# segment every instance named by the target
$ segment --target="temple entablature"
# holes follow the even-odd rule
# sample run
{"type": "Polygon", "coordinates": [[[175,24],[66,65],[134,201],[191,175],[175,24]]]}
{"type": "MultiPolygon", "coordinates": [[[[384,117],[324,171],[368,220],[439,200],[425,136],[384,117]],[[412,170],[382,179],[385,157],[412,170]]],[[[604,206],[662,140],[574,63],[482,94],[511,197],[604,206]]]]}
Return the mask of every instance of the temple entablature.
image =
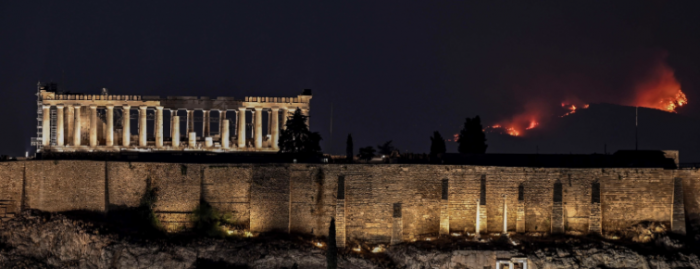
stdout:
{"type": "Polygon", "coordinates": [[[101,95],[60,93],[40,88],[38,93],[39,97],[39,138],[37,142],[42,151],[113,151],[136,150],[140,151],[189,150],[214,151],[250,151],[273,152],[278,151],[278,139],[290,114],[299,109],[304,115],[309,116],[311,95],[310,90],[305,90],[303,94],[292,97],[271,97],[249,96],[239,100],[233,97],[181,96],[169,96],[111,95],[105,93],[101,95]],[[135,127],[131,129],[132,121],[135,127]]]}

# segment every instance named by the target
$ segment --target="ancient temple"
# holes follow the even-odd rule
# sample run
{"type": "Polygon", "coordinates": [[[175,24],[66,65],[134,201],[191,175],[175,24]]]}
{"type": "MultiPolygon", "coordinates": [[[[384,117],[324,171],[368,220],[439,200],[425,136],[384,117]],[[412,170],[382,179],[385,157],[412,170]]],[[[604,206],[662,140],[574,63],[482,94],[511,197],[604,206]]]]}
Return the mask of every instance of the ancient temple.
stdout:
{"type": "Polygon", "coordinates": [[[311,91],[307,89],[302,94],[291,97],[268,97],[248,96],[242,99],[227,97],[168,96],[164,98],[157,96],[123,95],[110,95],[104,88],[102,94],[80,94],[64,93],[49,85],[38,84],[38,137],[33,141],[39,152],[157,151],[203,151],[226,152],[246,151],[261,152],[278,152],[278,139],[289,115],[298,109],[305,115],[309,116],[311,95],[311,91]]]}

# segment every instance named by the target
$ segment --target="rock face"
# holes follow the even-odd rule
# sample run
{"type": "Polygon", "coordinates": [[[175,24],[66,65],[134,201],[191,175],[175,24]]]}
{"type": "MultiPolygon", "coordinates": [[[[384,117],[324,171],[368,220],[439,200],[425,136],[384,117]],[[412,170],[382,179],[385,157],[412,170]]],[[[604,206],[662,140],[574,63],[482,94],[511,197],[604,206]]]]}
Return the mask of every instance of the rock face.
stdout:
{"type": "MultiPolygon", "coordinates": [[[[4,223],[0,231],[0,268],[233,268],[292,268],[295,264],[300,268],[325,268],[325,250],[316,247],[300,237],[266,235],[250,239],[217,239],[190,237],[167,237],[152,239],[111,231],[96,223],[73,219],[57,214],[39,214],[35,215],[25,212],[14,219],[4,223]]],[[[700,261],[696,255],[686,251],[667,251],[667,238],[654,244],[645,245],[659,251],[636,251],[630,248],[599,241],[568,238],[556,244],[546,243],[521,242],[516,246],[512,244],[472,242],[466,245],[464,239],[437,240],[433,242],[421,242],[391,246],[384,253],[374,254],[365,250],[360,255],[349,250],[339,255],[339,268],[484,268],[488,266],[495,268],[495,260],[516,257],[527,258],[529,268],[700,268],[700,261]]]]}

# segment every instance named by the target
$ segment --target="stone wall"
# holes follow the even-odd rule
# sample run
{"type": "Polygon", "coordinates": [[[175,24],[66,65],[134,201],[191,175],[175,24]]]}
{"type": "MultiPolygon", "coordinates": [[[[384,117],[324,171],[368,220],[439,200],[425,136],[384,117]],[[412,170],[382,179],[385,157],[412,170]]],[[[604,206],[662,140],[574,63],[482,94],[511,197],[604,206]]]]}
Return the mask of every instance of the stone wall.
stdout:
{"type": "Polygon", "coordinates": [[[603,231],[622,229],[640,221],[658,221],[664,223],[670,227],[673,209],[674,170],[648,169],[606,169],[601,176],[601,191],[602,223],[603,231]]]}
{"type": "Polygon", "coordinates": [[[503,231],[504,202],[507,206],[507,228],[509,232],[559,232],[604,233],[619,230],[642,221],[664,222],[678,232],[684,231],[686,222],[690,224],[689,231],[697,231],[700,224],[700,173],[693,170],[669,170],[644,168],[616,169],[585,169],[386,164],[381,165],[249,164],[211,164],[145,163],[83,161],[27,161],[0,163],[0,214],[18,212],[21,207],[51,211],[89,210],[101,212],[138,206],[147,188],[157,189],[156,213],[169,230],[176,230],[188,225],[192,212],[203,200],[222,212],[230,213],[236,223],[257,232],[275,231],[294,232],[323,236],[327,235],[331,218],[339,217],[338,225],[339,236],[346,235],[339,242],[358,240],[381,243],[394,243],[454,232],[476,232],[477,200],[480,204],[482,232],[498,233],[503,231]],[[344,184],[339,188],[339,177],[344,184]],[[345,210],[336,210],[339,205],[345,210]]]}
{"type": "Polygon", "coordinates": [[[696,239],[700,240],[700,174],[696,171],[686,171],[679,173],[678,177],[682,178],[683,186],[683,196],[685,213],[685,217],[687,225],[687,230],[690,234],[695,235],[696,239]]]}
{"type": "Polygon", "coordinates": [[[86,161],[66,161],[53,160],[49,161],[33,161],[21,162],[26,165],[25,190],[23,199],[25,208],[35,209],[54,212],[80,210],[104,212],[107,208],[106,193],[106,162],[86,161]]]}
{"type": "Polygon", "coordinates": [[[23,187],[25,171],[25,167],[23,162],[5,162],[0,164],[0,218],[12,217],[21,210],[23,187]]]}

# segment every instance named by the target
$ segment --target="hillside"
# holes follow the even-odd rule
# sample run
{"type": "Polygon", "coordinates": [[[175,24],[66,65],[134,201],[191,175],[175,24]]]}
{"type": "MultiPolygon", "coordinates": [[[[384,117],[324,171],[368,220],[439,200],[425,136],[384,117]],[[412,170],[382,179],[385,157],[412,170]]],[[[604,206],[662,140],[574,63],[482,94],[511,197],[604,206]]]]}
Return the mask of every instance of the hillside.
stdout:
{"type": "MultiPolygon", "coordinates": [[[[635,107],[631,107],[607,104],[591,104],[588,109],[582,109],[571,115],[562,118],[554,117],[548,122],[520,137],[515,137],[504,134],[494,133],[487,133],[489,147],[487,153],[573,153],[585,154],[598,153],[611,153],[620,150],[635,148],[635,107]]],[[[638,128],[639,149],[679,150],[681,163],[687,163],[700,162],[700,143],[697,139],[700,135],[700,120],[681,115],[648,108],[639,108],[638,128]]]]}

